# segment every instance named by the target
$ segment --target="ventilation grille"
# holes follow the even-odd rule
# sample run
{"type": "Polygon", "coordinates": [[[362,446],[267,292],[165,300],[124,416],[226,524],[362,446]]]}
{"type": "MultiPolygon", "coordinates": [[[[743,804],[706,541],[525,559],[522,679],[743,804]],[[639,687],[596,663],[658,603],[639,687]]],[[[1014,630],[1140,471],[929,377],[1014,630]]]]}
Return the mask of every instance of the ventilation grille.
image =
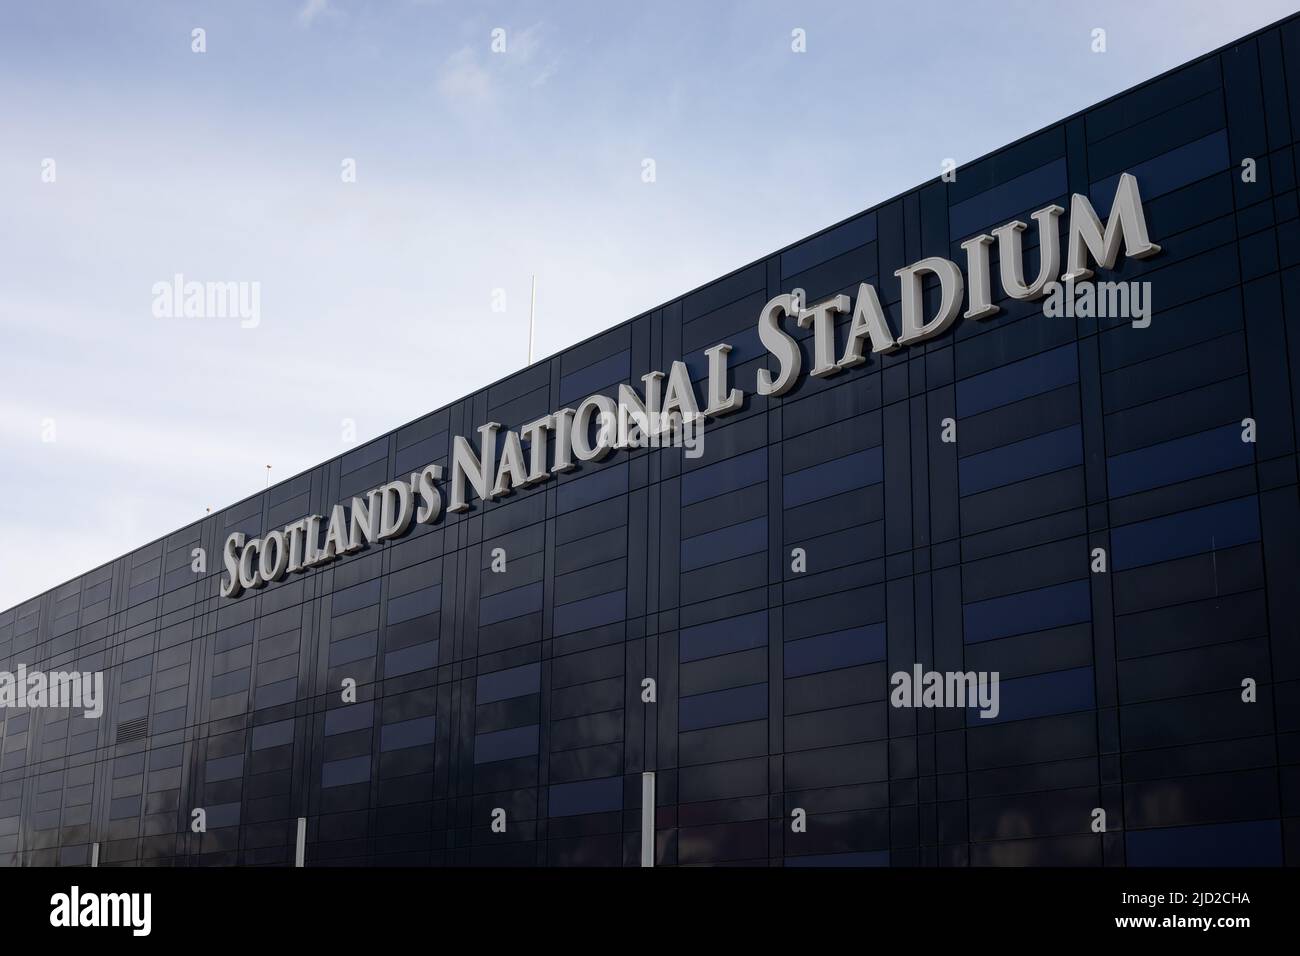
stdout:
{"type": "Polygon", "coordinates": [[[117,730],[117,743],[129,742],[145,738],[148,734],[148,717],[142,717],[136,719],[125,721],[119,724],[117,730]]]}

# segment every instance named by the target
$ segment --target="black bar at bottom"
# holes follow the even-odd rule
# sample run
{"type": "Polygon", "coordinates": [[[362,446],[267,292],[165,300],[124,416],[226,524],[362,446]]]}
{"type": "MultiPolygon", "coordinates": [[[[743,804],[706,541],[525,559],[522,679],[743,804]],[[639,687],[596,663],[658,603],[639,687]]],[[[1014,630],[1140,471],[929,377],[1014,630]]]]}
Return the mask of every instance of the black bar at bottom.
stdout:
{"type": "Polygon", "coordinates": [[[918,939],[988,940],[990,932],[1008,940],[1050,931],[1055,939],[1190,936],[1230,942],[1253,930],[1276,934],[1295,920],[1294,874],[1288,870],[976,869],[794,870],[790,869],[460,870],[404,869],[113,869],[0,869],[0,904],[8,941],[52,933],[54,939],[76,928],[81,942],[144,943],[259,946],[275,941],[374,944],[377,935],[448,942],[464,934],[482,946],[516,938],[545,946],[640,938],[687,944],[699,932],[761,936],[796,931],[810,943],[830,943],[829,932],[850,932],[863,943],[918,932],[918,939]],[[143,897],[118,894],[149,894],[146,937],[143,897]],[[87,927],[86,922],[112,922],[123,925],[87,927]]]}

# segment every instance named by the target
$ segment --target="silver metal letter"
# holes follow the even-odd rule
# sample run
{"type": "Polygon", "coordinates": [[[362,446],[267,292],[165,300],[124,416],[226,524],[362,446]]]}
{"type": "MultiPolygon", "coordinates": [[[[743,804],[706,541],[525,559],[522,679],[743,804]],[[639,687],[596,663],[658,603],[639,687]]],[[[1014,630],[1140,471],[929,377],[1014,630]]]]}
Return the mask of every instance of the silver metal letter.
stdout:
{"type": "Polygon", "coordinates": [[[1031,217],[1038,225],[1040,252],[1040,264],[1038,276],[1030,286],[1025,283],[1021,234],[1027,227],[1023,221],[1013,221],[994,230],[999,244],[1000,278],[1005,292],[1016,300],[1032,300],[1042,296],[1048,283],[1056,279],[1060,266],[1060,238],[1056,220],[1065,212],[1062,207],[1052,204],[1033,213],[1031,217]]]}
{"type": "Polygon", "coordinates": [[[847,295],[841,294],[800,312],[797,322],[800,327],[805,328],[812,324],[814,331],[814,367],[810,373],[813,377],[828,377],[842,370],[835,359],[835,315],[849,311],[850,301],[847,295]]]}
{"type": "Polygon", "coordinates": [[[730,344],[720,343],[706,350],[705,353],[709,360],[708,401],[704,414],[715,417],[730,413],[740,408],[743,401],[743,391],[737,387],[727,390],[728,378],[728,362],[727,357],[732,350],[730,344]]]}
{"type": "Polygon", "coordinates": [[[1159,253],[1161,247],[1149,240],[1136,178],[1125,172],[1120,176],[1111,210],[1104,231],[1094,209],[1086,196],[1077,193],[1072,196],[1068,240],[1067,269],[1062,281],[1076,281],[1089,278],[1094,272],[1087,264],[1090,253],[1101,268],[1112,268],[1122,244],[1129,258],[1143,259],[1159,253]]]}
{"type": "Polygon", "coordinates": [[[958,318],[964,290],[964,281],[959,267],[950,260],[940,257],[928,257],[893,273],[900,278],[902,293],[902,333],[897,341],[903,345],[910,345],[936,336],[946,331],[958,318]],[[921,316],[923,307],[922,276],[925,272],[936,275],[940,281],[942,294],[940,307],[934,319],[922,325],[921,316]]]}
{"type": "Polygon", "coordinates": [[[963,316],[967,319],[981,319],[989,317],[999,312],[1000,308],[991,302],[991,274],[988,248],[994,241],[992,236],[985,234],[968,239],[960,245],[967,253],[967,275],[970,288],[969,293],[969,307],[963,316]]]}
{"type": "Polygon", "coordinates": [[[244,547],[246,536],[243,532],[235,532],[228,536],[223,549],[223,562],[229,576],[228,580],[221,582],[220,593],[222,597],[237,597],[243,590],[239,572],[240,560],[239,550],[244,547]]]}
{"type": "Polygon", "coordinates": [[[778,359],[780,366],[779,376],[773,381],[770,371],[765,368],[758,369],[756,376],[756,393],[762,396],[773,395],[779,396],[789,391],[795,383],[801,367],[801,354],[795,340],[780,328],[779,319],[794,307],[794,297],[788,293],[774,297],[766,304],[761,312],[758,325],[760,340],[769,353],[778,359]]]}
{"type": "Polygon", "coordinates": [[[863,340],[871,341],[873,353],[891,353],[899,348],[887,324],[875,287],[866,283],[860,283],[844,353],[838,364],[842,368],[849,368],[863,364],[866,360],[863,350],[863,340]]]}
{"type": "Polygon", "coordinates": [[[466,493],[466,483],[467,479],[481,500],[487,500],[489,493],[489,483],[495,471],[495,437],[500,423],[490,422],[479,427],[481,459],[477,456],[469,442],[461,436],[455,436],[453,444],[451,486],[449,512],[463,512],[469,508],[466,493]]]}
{"type": "Polygon", "coordinates": [[[582,401],[577,408],[572,426],[571,443],[574,455],[581,461],[598,461],[608,456],[613,449],[617,436],[618,409],[614,401],[605,395],[592,395],[582,401]],[[588,442],[592,416],[598,412],[600,417],[596,438],[594,444],[588,442]]]}

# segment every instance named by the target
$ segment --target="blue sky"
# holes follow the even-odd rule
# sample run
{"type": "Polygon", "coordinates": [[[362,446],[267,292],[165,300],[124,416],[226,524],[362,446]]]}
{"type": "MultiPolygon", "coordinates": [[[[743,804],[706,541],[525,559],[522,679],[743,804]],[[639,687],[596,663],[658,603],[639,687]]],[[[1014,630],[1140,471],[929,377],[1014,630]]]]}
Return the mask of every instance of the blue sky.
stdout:
{"type": "Polygon", "coordinates": [[[15,604],[251,493],[304,469],[526,365],[529,274],[538,275],[536,356],[546,356],[937,174],[945,157],[964,162],[1292,12],[1289,2],[928,2],[387,2],[215,0],[211,2],[13,3],[0,8],[0,523],[0,610],[15,604]],[[189,280],[259,283],[259,322],[245,329],[238,318],[156,318],[152,286],[179,273],[189,280]],[[1093,29],[1106,29],[1107,52],[1091,52],[1093,29]],[[193,29],[205,30],[206,53],[191,52],[193,29]],[[791,51],[792,30],[805,31],[807,53],[791,51]],[[491,51],[493,29],[505,29],[505,52],[491,51]],[[644,159],[655,160],[655,182],[642,182],[644,159]],[[356,161],[356,182],[342,180],[344,160],[356,161]],[[54,160],[54,182],[41,181],[46,159],[54,160]]]}

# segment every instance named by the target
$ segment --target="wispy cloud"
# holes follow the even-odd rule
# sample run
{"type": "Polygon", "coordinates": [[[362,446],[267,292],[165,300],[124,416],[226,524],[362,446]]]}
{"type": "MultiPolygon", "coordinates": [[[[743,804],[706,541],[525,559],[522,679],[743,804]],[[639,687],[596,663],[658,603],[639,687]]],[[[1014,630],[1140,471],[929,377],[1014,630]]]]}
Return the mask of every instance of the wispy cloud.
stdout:
{"type": "Polygon", "coordinates": [[[481,107],[495,100],[495,89],[492,76],[482,63],[483,54],[470,47],[464,47],[450,55],[444,62],[438,74],[437,89],[446,100],[459,107],[481,107]]]}
{"type": "Polygon", "coordinates": [[[546,64],[539,73],[535,75],[530,85],[533,87],[539,87],[545,84],[559,69],[560,59],[557,57],[546,64]]]}
{"type": "Polygon", "coordinates": [[[533,61],[542,46],[542,25],[539,21],[523,29],[510,31],[508,45],[505,52],[520,65],[528,65],[533,61]]]}
{"type": "Polygon", "coordinates": [[[326,11],[329,6],[329,0],[307,0],[300,9],[297,16],[298,21],[305,26],[310,26],[320,15],[326,11]]]}
{"type": "Polygon", "coordinates": [[[544,39],[544,25],[540,21],[524,28],[494,27],[479,45],[463,45],[445,59],[438,73],[438,92],[449,102],[459,108],[477,108],[499,103],[508,96],[512,86],[542,87],[558,71],[562,58],[544,39]],[[549,55],[542,63],[543,53],[549,55]]]}

